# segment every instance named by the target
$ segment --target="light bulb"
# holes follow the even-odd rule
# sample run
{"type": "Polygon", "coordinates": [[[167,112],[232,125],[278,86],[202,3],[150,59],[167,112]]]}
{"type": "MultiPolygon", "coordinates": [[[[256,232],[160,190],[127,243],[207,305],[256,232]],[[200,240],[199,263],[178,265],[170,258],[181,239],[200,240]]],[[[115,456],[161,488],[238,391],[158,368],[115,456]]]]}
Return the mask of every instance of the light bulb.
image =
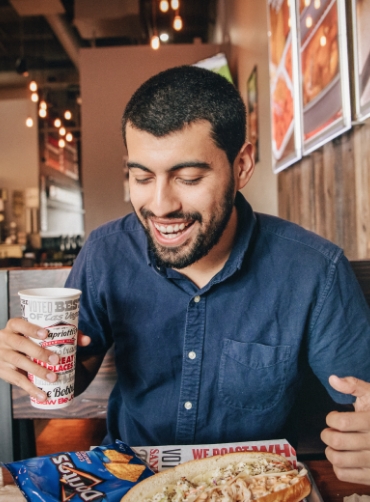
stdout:
{"type": "Polygon", "coordinates": [[[160,40],[158,36],[157,35],[153,35],[151,39],[150,44],[152,48],[152,49],[157,50],[159,48],[160,44],[160,40]]]}
{"type": "Polygon", "coordinates": [[[31,117],[27,117],[26,122],[26,126],[30,128],[31,127],[33,126],[33,119],[31,117]]]}
{"type": "Polygon", "coordinates": [[[321,6],[321,1],[319,0],[315,0],[314,5],[315,9],[319,9],[321,6]]]}
{"type": "Polygon", "coordinates": [[[169,37],[168,33],[161,33],[159,37],[162,42],[167,42],[169,39],[169,37]]]}
{"type": "Polygon", "coordinates": [[[61,125],[61,120],[58,118],[54,120],[54,127],[59,128],[61,125]]]}
{"type": "Polygon", "coordinates": [[[182,19],[181,16],[177,15],[176,15],[173,22],[173,27],[176,31],[180,31],[182,29],[183,25],[182,19]]]}
{"type": "Polygon", "coordinates": [[[66,133],[66,129],[64,127],[60,127],[59,131],[59,135],[62,136],[64,136],[66,133]]]}
{"type": "Polygon", "coordinates": [[[47,110],[44,108],[39,108],[39,112],[38,113],[41,118],[45,118],[47,115],[47,110]]]}
{"type": "Polygon", "coordinates": [[[71,142],[73,140],[73,136],[72,133],[68,132],[65,137],[66,141],[71,142]]]}
{"type": "Polygon", "coordinates": [[[70,120],[72,118],[72,114],[71,111],[67,110],[64,113],[64,117],[66,120],[70,120]]]}
{"type": "Polygon", "coordinates": [[[33,92],[31,95],[31,101],[36,103],[37,101],[38,103],[39,97],[38,95],[37,92],[33,92]]]}
{"type": "Polygon", "coordinates": [[[313,20],[311,16],[307,16],[305,23],[307,28],[311,28],[313,24],[313,20]]]}
{"type": "Polygon", "coordinates": [[[41,102],[40,100],[39,107],[42,109],[46,110],[47,108],[47,104],[43,99],[41,102]]]}
{"type": "Polygon", "coordinates": [[[38,87],[36,81],[31,81],[29,85],[29,87],[30,91],[34,92],[37,91],[38,87]]]}
{"type": "Polygon", "coordinates": [[[161,0],[159,6],[160,10],[163,12],[167,12],[169,9],[169,5],[168,0],[161,0]]]}
{"type": "Polygon", "coordinates": [[[180,4],[179,0],[171,0],[171,8],[174,10],[178,10],[180,5],[180,4]]]}
{"type": "Polygon", "coordinates": [[[64,148],[65,146],[65,141],[62,137],[60,140],[59,138],[58,145],[60,148],[64,148]]]}
{"type": "Polygon", "coordinates": [[[324,34],[323,36],[321,36],[320,40],[320,44],[323,48],[326,45],[327,41],[326,37],[324,34]]]}

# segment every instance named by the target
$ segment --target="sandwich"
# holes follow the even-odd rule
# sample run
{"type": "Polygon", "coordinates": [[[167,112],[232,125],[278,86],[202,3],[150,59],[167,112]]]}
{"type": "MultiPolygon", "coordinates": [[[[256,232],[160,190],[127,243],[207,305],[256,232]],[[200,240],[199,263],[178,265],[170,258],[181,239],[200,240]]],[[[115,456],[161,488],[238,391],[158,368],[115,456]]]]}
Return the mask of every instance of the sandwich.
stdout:
{"type": "Polygon", "coordinates": [[[120,502],[248,502],[252,501],[267,502],[298,502],[304,499],[311,491],[311,486],[306,469],[296,470],[286,458],[276,454],[261,452],[238,452],[186,462],[166,471],[161,472],[142,481],[135,486],[122,498],[120,502]]]}

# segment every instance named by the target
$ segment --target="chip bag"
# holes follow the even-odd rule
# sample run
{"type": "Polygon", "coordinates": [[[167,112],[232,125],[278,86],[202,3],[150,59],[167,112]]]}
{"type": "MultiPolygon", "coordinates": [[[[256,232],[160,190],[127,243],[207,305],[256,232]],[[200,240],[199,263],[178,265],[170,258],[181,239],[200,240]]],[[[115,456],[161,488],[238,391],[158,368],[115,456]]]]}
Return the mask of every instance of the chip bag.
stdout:
{"type": "Polygon", "coordinates": [[[90,501],[119,502],[125,493],[140,481],[154,474],[152,470],[137,456],[131,448],[121,441],[116,440],[115,444],[97,447],[90,451],[64,452],[3,464],[9,470],[18,486],[28,501],[51,502],[67,502],[90,501]]]}

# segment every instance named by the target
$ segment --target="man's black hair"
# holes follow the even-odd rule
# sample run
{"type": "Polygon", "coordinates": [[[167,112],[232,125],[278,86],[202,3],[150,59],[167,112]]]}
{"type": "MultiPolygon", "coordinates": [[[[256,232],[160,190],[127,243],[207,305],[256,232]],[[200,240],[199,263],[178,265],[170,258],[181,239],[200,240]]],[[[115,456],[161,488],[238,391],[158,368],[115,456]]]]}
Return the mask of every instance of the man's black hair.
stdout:
{"type": "Polygon", "coordinates": [[[210,122],[212,129],[212,137],[216,145],[226,152],[227,158],[232,165],[246,138],[246,110],[242,99],[235,87],[222,76],[202,68],[191,66],[181,66],[166,70],[152,77],[136,90],[126,107],[122,119],[122,130],[124,142],[126,146],[126,127],[129,122],[133,127],[159,137],[181,130],[187,125],[200,120],[205,120],[210,122]]]}

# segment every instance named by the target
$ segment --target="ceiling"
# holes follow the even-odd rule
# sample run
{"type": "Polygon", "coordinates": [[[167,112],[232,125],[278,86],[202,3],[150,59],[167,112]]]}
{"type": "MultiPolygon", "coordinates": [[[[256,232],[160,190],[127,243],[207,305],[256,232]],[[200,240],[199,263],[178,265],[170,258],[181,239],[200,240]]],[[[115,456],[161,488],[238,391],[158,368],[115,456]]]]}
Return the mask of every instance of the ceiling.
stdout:
{"type": "Polygon", "coordinates": [[[166,14],[159,12],[159,0],[71,0],[0,0],[0,87],[24,85],[24,80],[17,72],[17,62],[21,57],[26,64],[32,78],[42,75],[44,83],[78,83],[78,48],[83,47],[100,47],[144,44],[148,44],[155,24],[159,32],[166,30],[170,37],[169,43],[192,43],[195,37],[207,43],[214,24],[216,0],[180,0],[180,14],[183,20],[183,29],[177,33],[171,27],[174,11],[169,10],[166,14]]]}
{"type": "Polygon", "coordinates": [[[0,0],[0,96],[6,96],[18,89],[27,89],[30,80],[36,80],[39,87],[40,99],[45,99],[48,103],[49,112],[48,119],[53,120],[53,116],[60,116],[60,109],[70,108],[76,120],[69,124],[75,131],[79,131],[79,85],[78,54],[79,48],[118,46],[148,44],[155,28],[159,33],[166,30],[170,37],[168,43],[193,43],[194,39],[199,38],[205,43],[210,41],[215,20],[216,0],[180,0],[180,14],[183,20],[183,29],[177,33],[171,27],[175,11],[170,9],[166,14],[160,12],[158,0],[0,0]],[[23,65],[27,67],[28,76],[22,76],[23,65]]]}

